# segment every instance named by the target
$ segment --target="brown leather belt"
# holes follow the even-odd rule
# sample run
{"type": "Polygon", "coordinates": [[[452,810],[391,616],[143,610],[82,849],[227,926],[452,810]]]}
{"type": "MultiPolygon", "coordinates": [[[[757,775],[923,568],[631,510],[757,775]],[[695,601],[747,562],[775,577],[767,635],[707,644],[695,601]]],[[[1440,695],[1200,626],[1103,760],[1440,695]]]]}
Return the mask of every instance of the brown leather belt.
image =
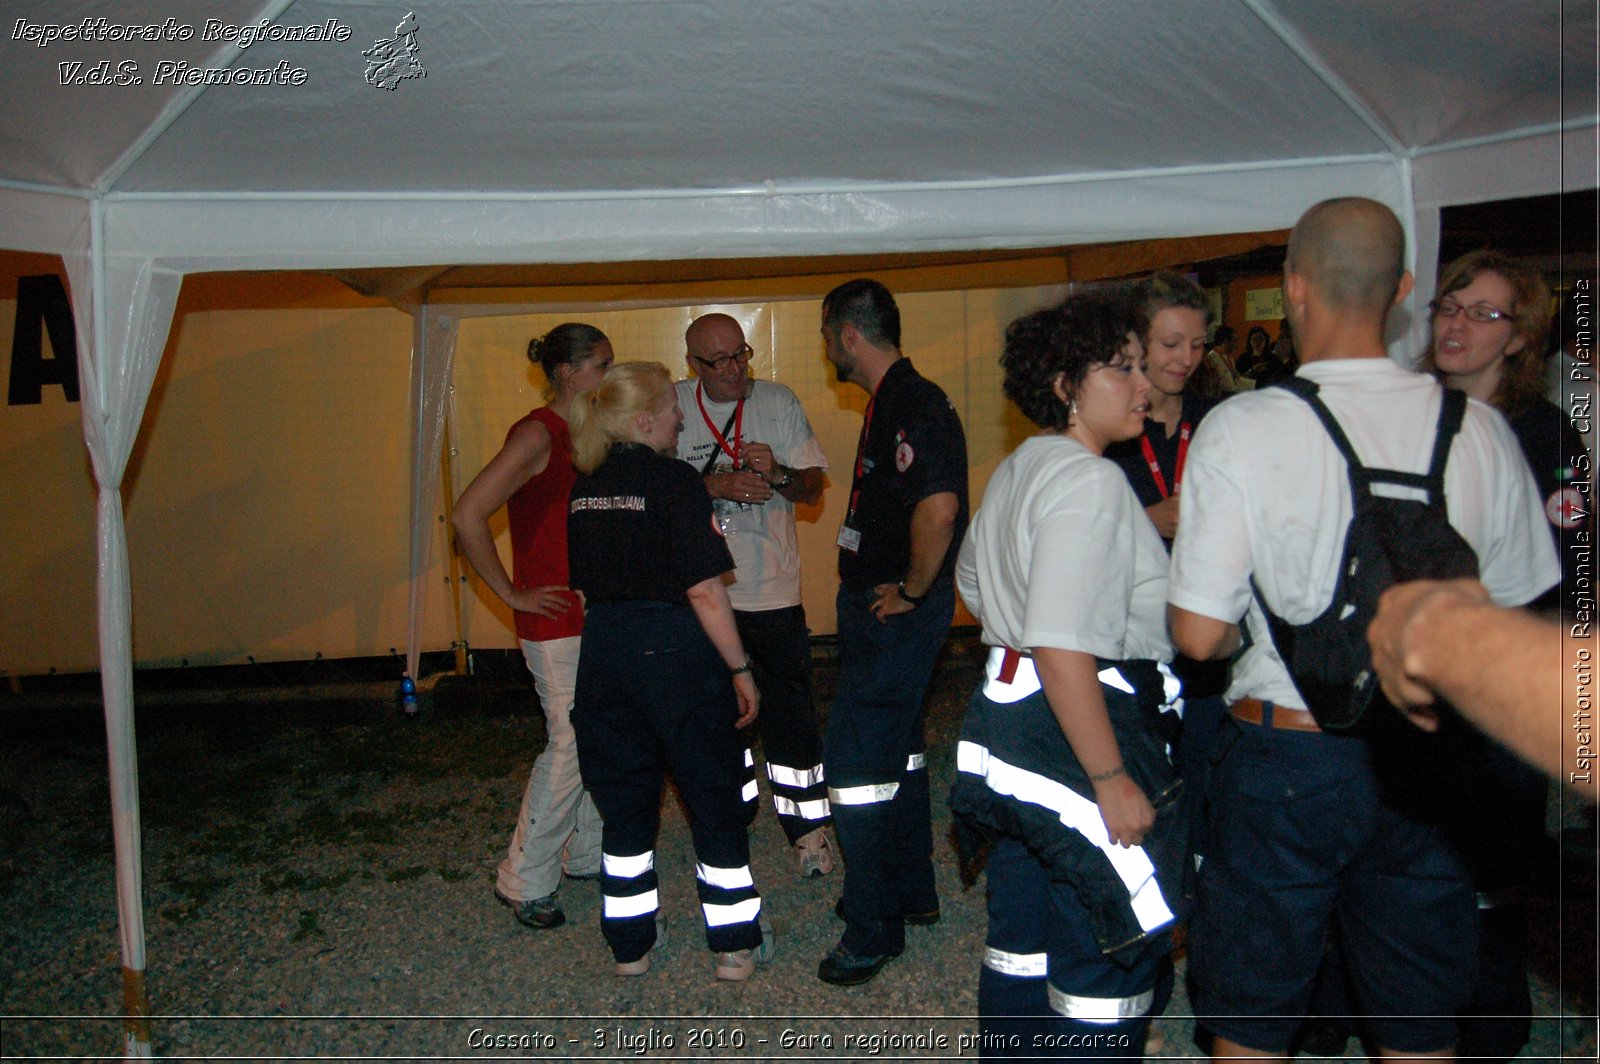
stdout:
{"type": "Polygon", "coordinates": [[[1230,707],[1231,714],[1238,720],[1260,726],[1267,726],[1278,729],[1306,732],[1322,732],[1309,711],[1272,704],[1269,711],[1267,704],[1257,699],[1241,699],[1230,707]]]}

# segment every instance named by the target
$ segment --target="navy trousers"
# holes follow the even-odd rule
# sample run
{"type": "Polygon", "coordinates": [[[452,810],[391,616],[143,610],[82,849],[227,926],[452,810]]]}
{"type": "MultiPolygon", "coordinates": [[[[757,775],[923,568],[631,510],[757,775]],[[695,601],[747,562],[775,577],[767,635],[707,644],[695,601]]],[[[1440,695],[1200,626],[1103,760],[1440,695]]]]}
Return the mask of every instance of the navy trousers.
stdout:
{"type": "Polygon", "coordinates": [[[658,904],[654,853],[665,772],[671,772],[687,811],[696,857],[697,886],[710,949],[721,952],[759,946],[760,900],[749,869],[748,837],[740,797],[744,741],[734,726],[738,710],[729,672],[689,608],[653,602],[595,603],[586,620],[572,716],[582,777],[604,820],[602,839],[602,931],[618,962],[641,958],[655,942],[658,904]]]}
{"type": "Polygon", "coordinates": [[[995,841],[987,859],[988,921],[985,955],[979,978],[980,1057],[1047,1059],[1082,1057],[1140,1058],[1159,993],[1158,980],[1172,971],[1164,953],[1147,951],[1130,966],[1121,966],[1102,953],[1093,932],[1089,914],[1071,886],[1051,879],[1043,864],[1017,839],[1004,835],[995,841]]]}
{"type": "MultiPolygon", "coordinates": [[[[792,607],[759,611],[735,611],[737,626],[745,648],[750,657],[761,698],[760,716],[755,726],[761,737],[776,815],[790,843],[832,822],[822,765],[822,739],[812,695],[810,638],[802,605],[792,607]]],[[[754,766],[751,758],[746,792],[754,790],[754,766]]],[[[755,816],[755,799],[749,800],[749,816],[755,816]]]]}
{"type": "Polygon", "coordinates": [[[904,912],[937,912],[938,900],[933,873],[931,815],[924,732],[924,702],[937,655],[948,634],[954,607],[953,585],[937,585],[916,609],[880,622],[869,611],[875,592],[841,587],[837,597],[840,673],[824,745],[824,764],[835,829],[846,861],[842,905],[846,928],[841,944],[847,950],[861,956],[896,955],[904,950],[904,912]]]}

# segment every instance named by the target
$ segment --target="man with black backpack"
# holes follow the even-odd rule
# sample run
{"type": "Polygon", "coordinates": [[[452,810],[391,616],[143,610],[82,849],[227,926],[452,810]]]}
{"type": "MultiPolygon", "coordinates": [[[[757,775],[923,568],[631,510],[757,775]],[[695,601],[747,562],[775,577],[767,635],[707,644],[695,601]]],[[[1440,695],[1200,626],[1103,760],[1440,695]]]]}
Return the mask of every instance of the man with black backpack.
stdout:
{"type": "Polygon", "coordinates": [[[1477,959],[1474,888],[1449,839],[1453,735],[1416,733],[1383,703],[1364,640],[1379,592],[1397,579],[1476,574],[1500,605],[1522,605],[1561,577],[1531,478],[1505,421],[1486,405],[1448,401],[1438,383],[1390,362],[1382,340],[1387,311],[1410,293],[1401,225],[1387,206],[1351,197],[1317,204],[1294,227],[1285,263],[1284,295],[1303,366],[1291,383],[1228,400],[1197,431],[1190,451],[1169,587],[1170,619],[1175,646],[1197,660],[1235,656],[1229,689],[1230,715],[1213,779],[1213,816],[1188,954],[1195,1012],[1216,1038],[1214,1054],[1284,1058],[1307,1011],[1329,933],[1338,934],[1350,986],[1370,1038],[1387,1056],[1450,1057],[1456,1040],[1453,1017],[1471,992],[1477,959]]]}

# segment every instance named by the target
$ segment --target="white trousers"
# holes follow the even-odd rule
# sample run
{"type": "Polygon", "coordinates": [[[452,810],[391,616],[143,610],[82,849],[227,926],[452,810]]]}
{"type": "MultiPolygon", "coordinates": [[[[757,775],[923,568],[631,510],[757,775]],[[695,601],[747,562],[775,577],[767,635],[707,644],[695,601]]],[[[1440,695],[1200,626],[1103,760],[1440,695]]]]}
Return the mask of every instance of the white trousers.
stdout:
{"type": "Polygon", "coordinates": [[[520,814],[507,854],[498,869],[497,886],[501,894],[521,902],[554,894],[564,869],[570,875],[598,875],[601,867],[601,818],[581,780],[571,716],[581,640],[580,636],[536,642],[523,640],[520,645],[544,711],[549,742],[536,759],[523,796],[520,814]]]}

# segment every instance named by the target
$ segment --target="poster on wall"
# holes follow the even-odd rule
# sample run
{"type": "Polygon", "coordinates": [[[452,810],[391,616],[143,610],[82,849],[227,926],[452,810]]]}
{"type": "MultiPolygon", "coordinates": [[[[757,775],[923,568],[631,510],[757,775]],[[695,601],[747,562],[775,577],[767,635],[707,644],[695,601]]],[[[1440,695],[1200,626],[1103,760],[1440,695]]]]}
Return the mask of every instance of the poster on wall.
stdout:
{"type": "Polygon", "coordinates": [[[1245,294],[1245,320],[1250,321],[1268,321],[1281,320],[1284,316],[1282,287],[1274,287],[1247,290],[1245,294]]]}

